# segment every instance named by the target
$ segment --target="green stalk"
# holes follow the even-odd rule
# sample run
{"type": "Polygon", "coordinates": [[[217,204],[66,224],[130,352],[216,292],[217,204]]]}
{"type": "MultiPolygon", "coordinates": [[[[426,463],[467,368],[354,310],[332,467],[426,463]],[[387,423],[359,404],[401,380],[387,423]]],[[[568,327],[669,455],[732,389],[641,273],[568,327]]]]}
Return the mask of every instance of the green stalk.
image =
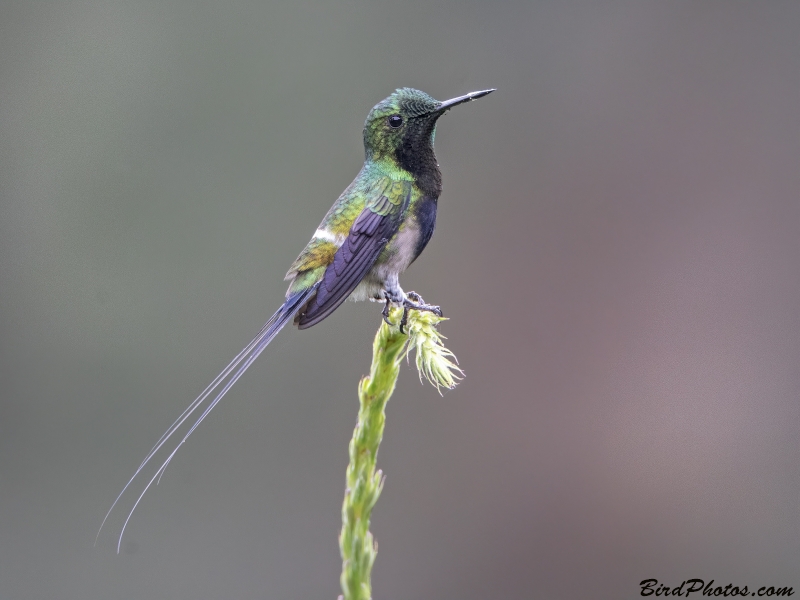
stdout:
{"type": "MultiPolygon", "coordinates": [[[[369,530],[371,511],[377,501],[383,486],[383,473],[375,468],[378,450],[383,435],[385,420],[385,407],[395,388],[401,361],[413,349],[417,350],[416,363],[420,374],[437,387],[453,388],[461,372],[452,353],[441,344],[442,337],[434,327],[443,319],[429,312],[410,311],[406,333],[400,333],[399,328],[382,323],[373,342],[373,359],[369,375],[361,380],[359,386],[360,407],[356,426],[349,447],[350,460],[346,473],[346,487],[342,511],[342,529],[339,540],[343,565],[341,584],[344,600],[369,600],[371,596],[371,571],[377,552],[377,544],[369,530]]],[[[402,314],[400,309],[394,309],[389,317],[392,322],[398,323],[402,314]]]]}

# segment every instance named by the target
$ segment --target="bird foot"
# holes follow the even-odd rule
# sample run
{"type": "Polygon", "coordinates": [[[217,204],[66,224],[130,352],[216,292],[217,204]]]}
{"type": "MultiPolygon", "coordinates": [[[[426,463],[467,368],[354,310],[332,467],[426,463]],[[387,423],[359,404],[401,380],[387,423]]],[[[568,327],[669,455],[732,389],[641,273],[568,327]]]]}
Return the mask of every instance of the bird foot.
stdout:
{"type": "Polygon", "coordinates": [[[425,311],[433,313],[439,317],[444,316],[439,306],[426,304],[420,295],[413,291],[407,293],[406,297],[403,301],[403,314],[399,326],[400,333],[404,333],[404,328],[407,324],[408,314],[409,310],[425,311]]]}
{"type": "MultiPolygon", "coordinates": [[[[405,333],[404,329],[407,324],[409,310],[414,310],[431,312],[442,318],[443,314],[439,306],[426,304],[420,295],[413,291],[405,294],[405,298],[395,303],[403,305],[403,314],[399,326],[400,333],[405,333]]],[[[389,311],[393,299],[387,298],[383,309],[381,313],[385,322],[391,326],[395,326],[389,319],[389,311]]]]}

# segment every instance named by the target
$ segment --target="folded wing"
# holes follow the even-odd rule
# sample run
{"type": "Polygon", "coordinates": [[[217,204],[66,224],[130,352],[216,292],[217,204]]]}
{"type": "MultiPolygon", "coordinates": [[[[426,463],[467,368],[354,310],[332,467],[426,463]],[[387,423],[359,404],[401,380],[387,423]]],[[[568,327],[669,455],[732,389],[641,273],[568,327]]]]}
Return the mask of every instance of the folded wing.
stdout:
{"type": "Polygon", "coordinates": [[[385,185],[372,187],[378,190],[374,197],[367,200],[365,208],[355,220],[345,240],[336,252],[332,262],[326,269],[315,296],[297,320],[298,328],[305,329],[314,325],[330,315],[354,290],[370,270],[388,242],[397,232],[403,214],[411,198],[412,185],[409,181],[389,182],[385,185]]]}

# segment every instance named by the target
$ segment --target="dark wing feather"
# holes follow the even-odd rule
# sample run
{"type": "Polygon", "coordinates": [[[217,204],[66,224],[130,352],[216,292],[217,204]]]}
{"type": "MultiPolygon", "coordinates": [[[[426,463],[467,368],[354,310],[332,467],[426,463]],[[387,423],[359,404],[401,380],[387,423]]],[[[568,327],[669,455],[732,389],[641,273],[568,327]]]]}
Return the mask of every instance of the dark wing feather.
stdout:
{"type": "Polygon", "coordinates": [[[326,270],[315,297],[298,319],[298,329],[305,329],[321,321],[336,309],[352,292],[366,275],[393,234],[397,227],[393,219],[365,209],[357,219],[347,238],[335,255],[332,263],[326,270]]]}
{"type": "Polygon", "coordinates": [[[355,220],[346,239],[334,256],[333,262],[328,266],[317,290],[317,294],[297,320],[298,329],[305,329],[314,325],[324,319],[343,303],[367,274],[388,242],[396,233],[400,223],[400,218],[410,199],[411,187],[410,183],[399,187],[390,185],[382,194],[369,203],[355,220]],[[403,193],[397,194],[389,192],[392,188],[403,193]]]}

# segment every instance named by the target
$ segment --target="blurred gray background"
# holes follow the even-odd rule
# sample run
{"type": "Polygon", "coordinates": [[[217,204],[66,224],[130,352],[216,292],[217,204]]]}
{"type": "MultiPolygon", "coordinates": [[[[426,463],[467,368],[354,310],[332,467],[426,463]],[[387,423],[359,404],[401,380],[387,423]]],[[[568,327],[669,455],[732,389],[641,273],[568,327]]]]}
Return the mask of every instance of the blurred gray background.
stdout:
{"type": "Polygon", "coordinates": [[[336,598],[340,565],[337,542],[348,444],[356,416],[356,383],[367,370],[380,306],[350,303],[307,333],[288,328],[187,443],[133,516],[117,557],[116,536],[135,495],[126,496],[92,547],[104,512],[162,431],[248,340],[283,300],[285,271],[362,162],[361,128],[369,109],[399,86],[415,86],[441,99],[492,86],[498,93],[450,112],[438,126],[437,151],[444,175],[437,234],[402,283],[443,307],[450,320],[441,327],[468,377],[442,398],[406,366],[391,403],[379,464],[388,478],[371,526],[380,545],[373,581],[375,598],[516,599],[636,598],[643,578],[674,585],[692,577],[749,587],[800,585],[800,273],[800,4],[793,2],[330,2],[85,2],[3,2],[0,18],[0,599],[104,599],[336,598]]]}

